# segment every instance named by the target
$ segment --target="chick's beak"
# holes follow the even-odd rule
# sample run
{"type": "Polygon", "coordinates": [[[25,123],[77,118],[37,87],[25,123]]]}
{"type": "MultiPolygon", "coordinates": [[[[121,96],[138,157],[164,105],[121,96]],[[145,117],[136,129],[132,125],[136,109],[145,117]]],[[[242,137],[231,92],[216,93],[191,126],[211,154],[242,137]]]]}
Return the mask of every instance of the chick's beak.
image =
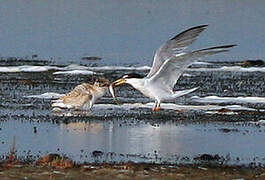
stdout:
{"type": "Polygon", "coordinates": [[[126,83],[126,80],[124,78],[120,78],[122,79],[119,79],[113,82],[112,84],[115,86],[116,86],[126,83]]]}

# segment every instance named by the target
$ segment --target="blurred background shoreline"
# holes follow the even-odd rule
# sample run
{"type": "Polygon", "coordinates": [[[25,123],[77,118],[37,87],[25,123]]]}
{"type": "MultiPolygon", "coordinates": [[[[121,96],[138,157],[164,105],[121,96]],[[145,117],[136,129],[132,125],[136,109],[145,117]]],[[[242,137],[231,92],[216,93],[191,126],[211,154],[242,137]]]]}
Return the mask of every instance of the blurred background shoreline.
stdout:
{"type": "Polygon", "coordinates": [[[189,0],[184,0],[176,1],[172,0],[164,1],[160,0],[142,1],[138,0],[130,1],[111,0],[107,1],[102,1],[92,0],[88,1],[82,0],[72,1],[70,0],[58,1],[47,0],[46,2],[30,0],[25,1],[2,1],[0,5],[0,23],[1,27],[0,34],[0,45],[1,43],[0,57],[17,57],[25,59],[43,59],[55,61],[59,64],[72,62],[77,63],[83,63],[86,57],[98,57],[103,59],[98,63],[107,65],[128,64],[151,65],[153,56],[156,49],[162,45],[165,41],[188,28],[202,24],[208,24],[209,26],[199,39],[192,45],[190,49],[196,49],[225,44],[237,44],[239,45],[230,52],[215,56],[207,59],[214,61],[239,61],[247,59],[265,59],[265,53],[264,48],[265,44],[264,33],[265,26],[264,22],[265,7],[265,1],[235,1],[223,0],[219,1],[189,0]]]}

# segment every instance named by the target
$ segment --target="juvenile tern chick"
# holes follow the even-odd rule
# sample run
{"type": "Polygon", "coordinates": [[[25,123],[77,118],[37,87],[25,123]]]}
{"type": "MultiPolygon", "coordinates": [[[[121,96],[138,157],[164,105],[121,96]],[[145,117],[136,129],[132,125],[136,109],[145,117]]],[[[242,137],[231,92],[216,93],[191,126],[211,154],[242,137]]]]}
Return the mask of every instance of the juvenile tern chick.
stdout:
{"type": "Polygon", "coordinates": [[[72,91],[68,93],[64,96],[57,100],[51,105],[54,107],[58,107],[71,109],[86,110],[90,110],[98,99],[104,96],[109,89],[112,95],[113,95],[114,99],[116,98],[114,93],[115,93],[112,86],[108,80],[103,78],[101,78],[92,85],[92,84],[87,83],[83,83],[75,87],[72,91]]]}
{"type": "Polygon", "coordinates": [[[152,111],[158,111],[160,108],[160,103],[163,101],[167,101],[175,99],[180,96],[190,93],[196,90],[197,88],[179,91],[173,91],[174,86],[181,75],[190,65],[204,57],[222,52],[226,52],[235,45],[229,45],[219,46],[193,51],[188,52],[184,52],[185,49],[196,40],[202,31],[206,29],[207,25],[200,25],[202,26],[197,26],[184,31],[169,40],[156,51],[154,58],[152,67],[149,73],[146,77],[142,77],[137,74],[128,74],[117,80],[112,85],[117,86],[125,83],[129,84],[146,96],[154,100],[155,104],[152,111]]]}

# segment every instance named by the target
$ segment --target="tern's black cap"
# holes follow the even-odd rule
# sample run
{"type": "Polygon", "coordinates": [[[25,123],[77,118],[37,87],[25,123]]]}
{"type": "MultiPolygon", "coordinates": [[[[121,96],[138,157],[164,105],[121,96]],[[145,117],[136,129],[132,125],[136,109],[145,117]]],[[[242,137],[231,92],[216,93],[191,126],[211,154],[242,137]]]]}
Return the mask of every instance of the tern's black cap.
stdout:
{"type": "Polygon", "coordinates": [[[139,74],[135,73],[129,73],[131,74],[127,74],[122,77],[123,78],[129,79],[130,78],[136,78],[140,79],[144,77],[143,76],[139,74]]]}

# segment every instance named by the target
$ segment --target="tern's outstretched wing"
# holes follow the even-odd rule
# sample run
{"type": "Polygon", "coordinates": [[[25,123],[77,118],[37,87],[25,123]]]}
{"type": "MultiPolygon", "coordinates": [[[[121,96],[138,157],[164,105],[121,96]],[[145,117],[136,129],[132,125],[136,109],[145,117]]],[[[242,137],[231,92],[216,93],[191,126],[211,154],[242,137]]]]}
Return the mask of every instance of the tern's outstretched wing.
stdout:
{"type": "Polygon", "coordinates": [[[228,51],[228,49],[236,45],[227,45],[225,46],[221,46],[208,48],[195,51],[191,52],[183,53],[179,55],[164,62],[162,66],[160,68],[150,79],[153,83],[158,83],[161,85],[159,86],[164,86],[169,89],[172,90],[177,81],[182,73],[185,71],[188,66],[197,61],[201,58],[207,56],[219,53],[228,51]]]}
{"type": "Polygon", "coordinates": [[[177,35],[171,39],[169,40],[156,51],[154,58],[152,67],[148,75],[146,76],[149,77],[149,78],[156,73],[165,61],[180,53],[189,46],[192,42],[196,40],[201,32],[208,26],[206,25],[200,25],[202,26],[197,26],[189,29],[177,35]]]}

